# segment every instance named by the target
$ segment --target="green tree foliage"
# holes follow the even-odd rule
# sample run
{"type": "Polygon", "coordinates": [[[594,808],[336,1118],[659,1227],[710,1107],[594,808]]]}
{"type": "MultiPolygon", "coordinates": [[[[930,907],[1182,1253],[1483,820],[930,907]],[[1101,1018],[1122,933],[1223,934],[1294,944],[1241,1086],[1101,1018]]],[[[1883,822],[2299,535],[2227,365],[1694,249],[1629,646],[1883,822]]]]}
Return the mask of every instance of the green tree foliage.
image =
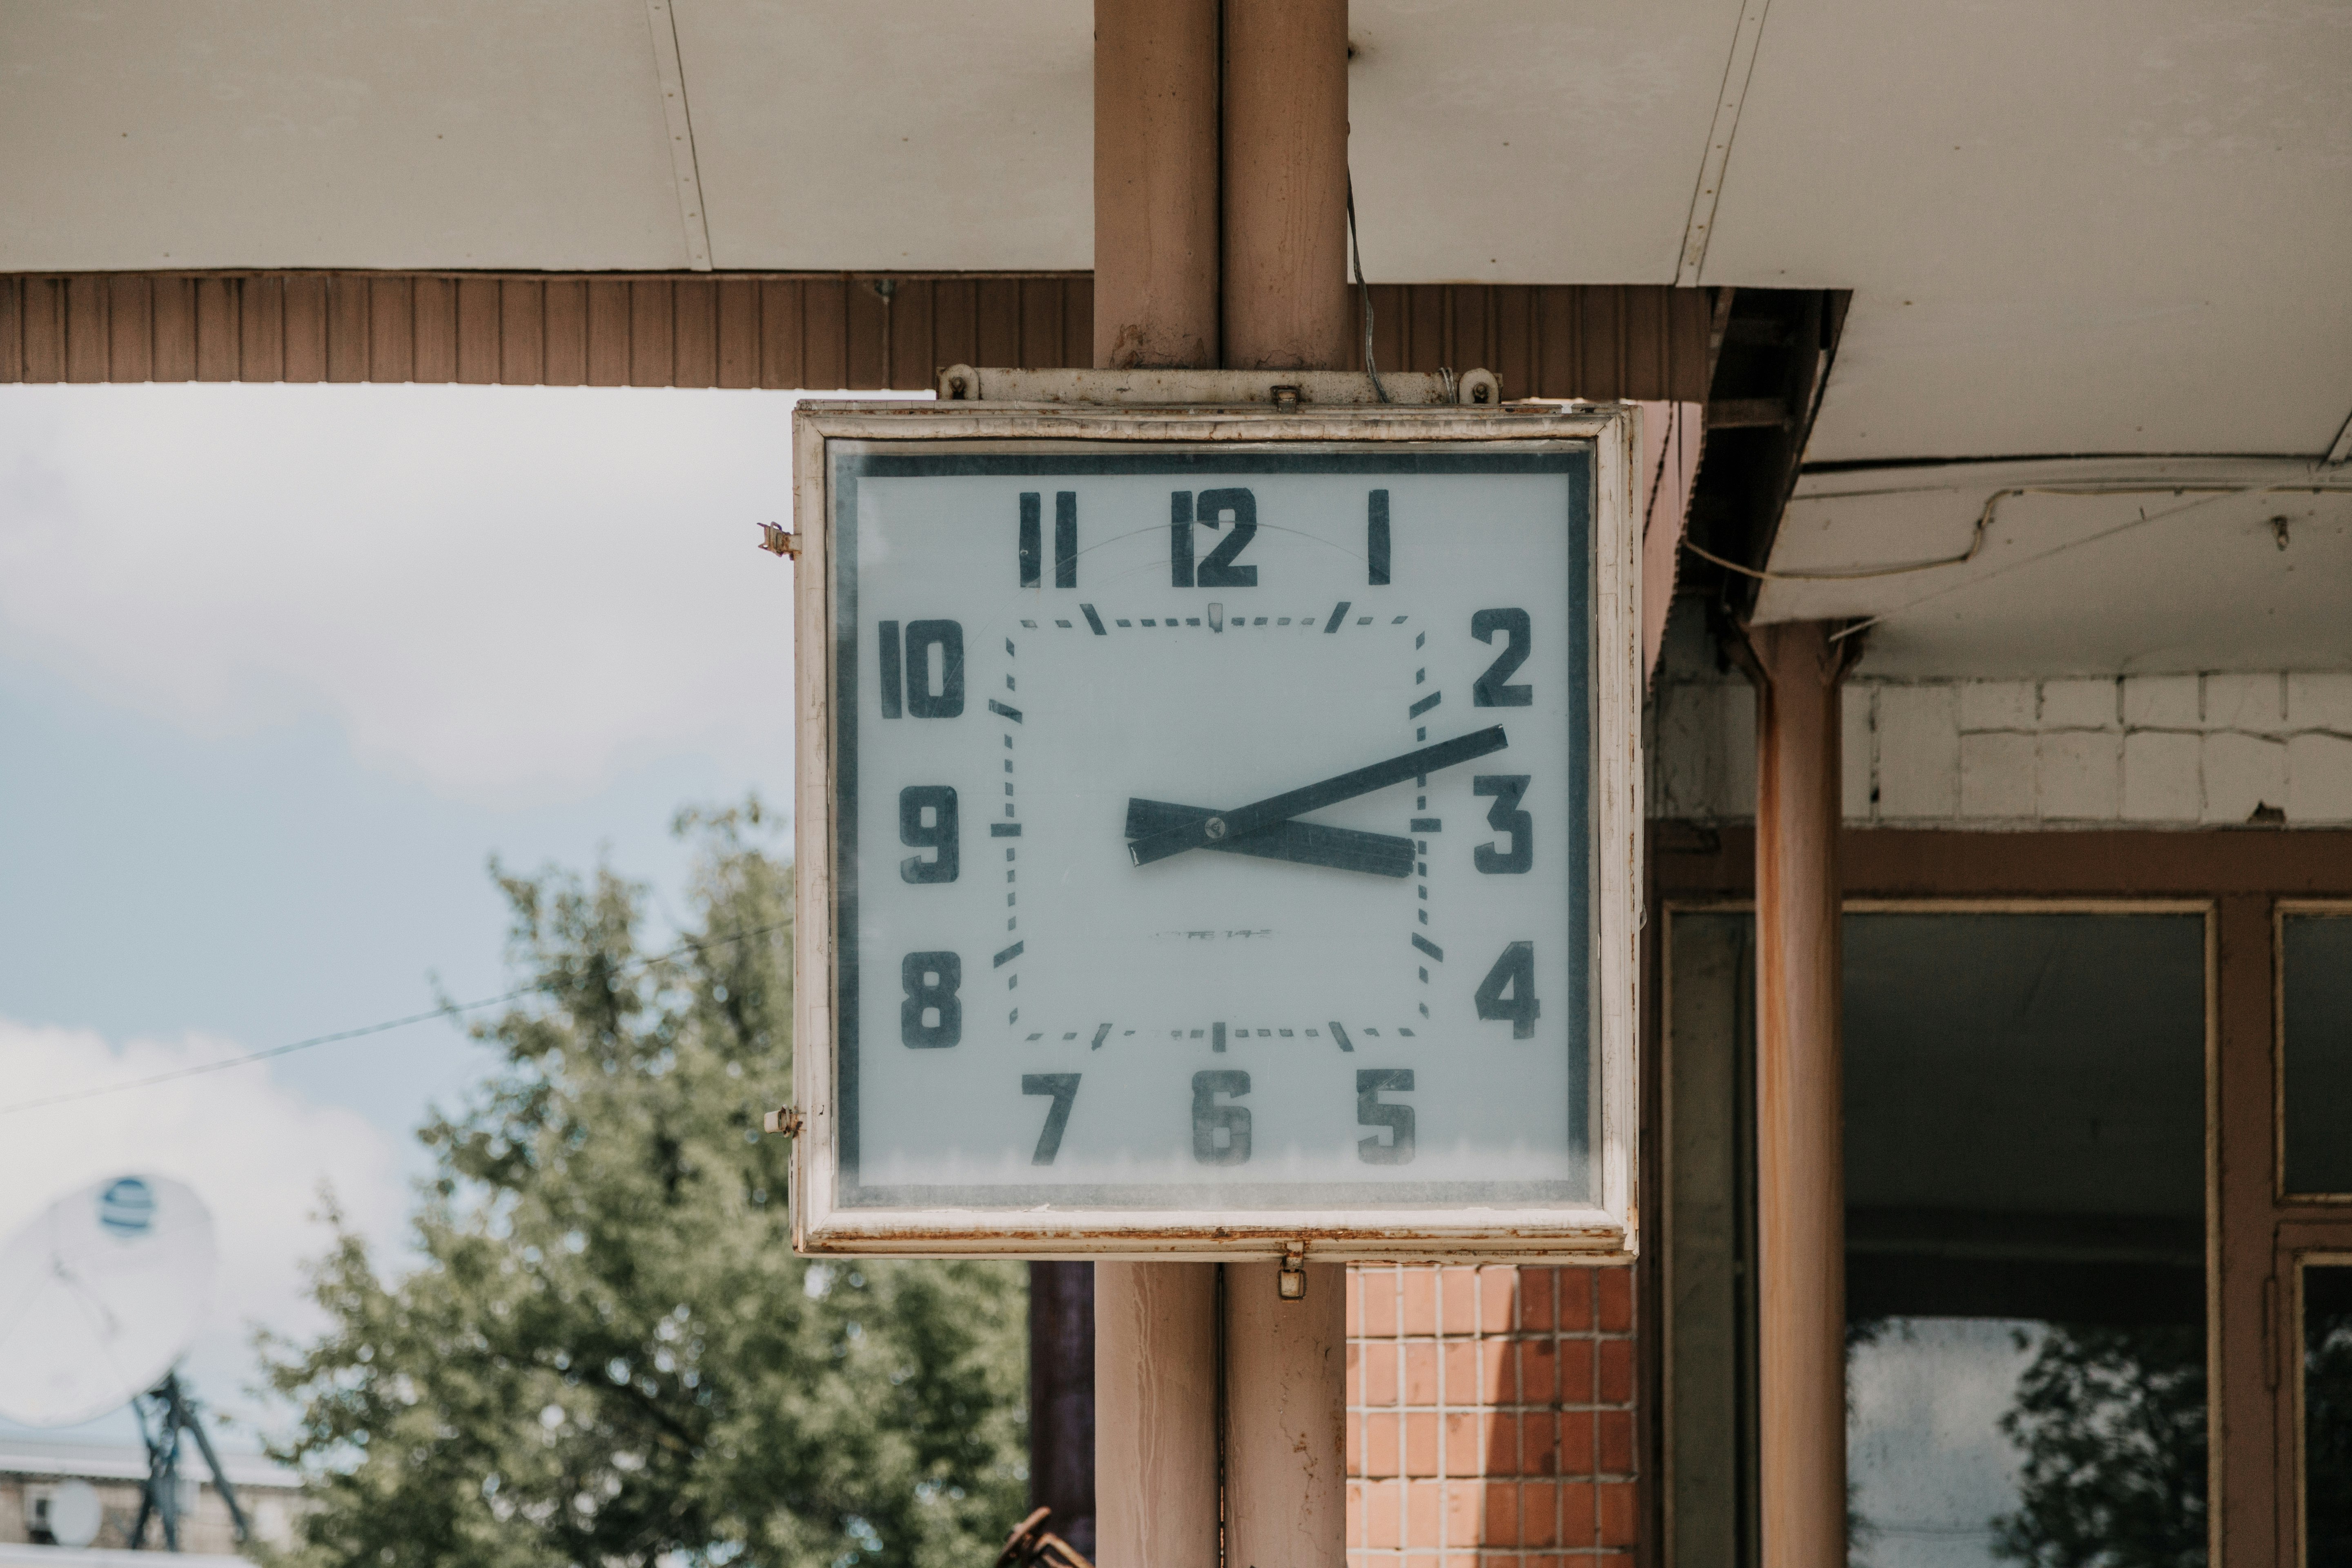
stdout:
{"type": "Polygon", "coordinates": [[[2121,1327],[2053,1325],[2045,1330],[2000,1427],[2022,1453],[2018,1511],[1997,1521],[1997,1552],[2038,1568],[2190,1568],[2207,1561],[2206,1338],[2199,1325],[2121,1327]]]}
{"type": "Polygon", "coordinates": [[[299,1427],[278,1456],[303,1468],[317,1504],[291,1556],[299,1564],[493,1568],[676,1563],[942,1568],[987,1563],[1024,1507],[1024,1287],[1015,1265],[985,1262],[815,1264],[792,1254],[787,1210],[788,1144],[759,1133],[760,1109],[783,1100],[790,1082],[789,870],[760,852],[757,802],[740,811],[682,815],[677,831],[698,842],[692,950],[649,957],[642,949],[646,890],[611,875],[499,877],[512,910],[510,962],[541,994],[474,1031],[500,1058],[467,1109],[422,1129],[439,1172],[414,1222],[418,1264],[393,1279],[348,1231],[314,1270],[314,1291],[333,1324],[316,1344],[268,1346],[273,1385],[300,1405],[299,1427]]]}

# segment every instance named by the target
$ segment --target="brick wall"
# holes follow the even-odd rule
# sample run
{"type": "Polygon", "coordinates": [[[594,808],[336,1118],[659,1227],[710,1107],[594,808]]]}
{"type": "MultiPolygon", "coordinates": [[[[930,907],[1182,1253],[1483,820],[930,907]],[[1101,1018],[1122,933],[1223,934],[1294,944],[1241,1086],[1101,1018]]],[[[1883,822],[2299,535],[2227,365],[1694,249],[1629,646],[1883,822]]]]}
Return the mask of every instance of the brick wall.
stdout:
{"type": "MultiPolygon", "coordinates": [[[[1853,824],[1978,826],[1991,828],[2233,826],[2262,821],[2296,827],[2352,826],[2352,673],[2270,671],[1990,681],[1850,681],[1844,694],[1844,816],[1853,824]]],[[[1701,663],[1661,671],[1648,711],[1650,816],[1705,822],[1753,817],[1754,695],[1744,676],[1701,663]]]]}
{"type": "Polygon", "coordinates": [[[1569,1568],[1570,1562],[1626,1561],[1636,1534],[1633,1270],[1626,1268],[1496,1267],[1474,1268],[1359,1268],[1349,1271],[1347,1382],[1350,1568],[1569,1568]]]}

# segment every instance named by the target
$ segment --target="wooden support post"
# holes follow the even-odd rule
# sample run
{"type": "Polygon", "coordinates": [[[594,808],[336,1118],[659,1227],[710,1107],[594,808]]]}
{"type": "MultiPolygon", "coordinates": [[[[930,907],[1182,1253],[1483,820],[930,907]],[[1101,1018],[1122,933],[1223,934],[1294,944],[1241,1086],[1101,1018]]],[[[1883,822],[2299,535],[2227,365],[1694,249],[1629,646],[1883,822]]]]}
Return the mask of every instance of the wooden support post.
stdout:
{"type": "Polygon", "coordinates": [[[1307,1264],[1304,1300],[1281,1300],[1277,1263],[1238,1263],[1226,1265],[1227,1364],[1226,1368],[1225,1500],[1229,1524],[1228,1562],[1234,1568],[1346,1568],[1345,1381],[1345,1266],[1307,1264]]]}
{"type": "Polygon", "coordinates": [[[1219,363],[1219,0],[1097,0],[1095,66],[1095,363],[1097,368],[1210,368],[1219,363]]]}
{"type": "Polygon", "coordinates": [[[1225,364],[1233,369],[1336,369],[1351,363],[1351,321],[1346,259],[1348,165],[1348,7],[1345,0],[1284,0],[1280,5],[1241,1],[1224,8],[1223,212],[1223,327],[1225,364]]]}
{"type": "Polygon", "coordinates": [[[1096,1342],[1095,1360],[1097,1561],[1107,1568],[1219,1568],[1216,1264],[1107,1260],[1095,1263],[1096,1342]]]}
{"type": "Polygon", "coordinates": [[[1760,1543],[1762,1568],[1821,1568],[1846,1562],[1841,891],[1837,848],[1841,824],[1841,685],[1847,650],[1821,622],[1753,627],[1748,635],[1758,683],[1757,931],[1758,935],[1757,1114],[1760,1543]]]}

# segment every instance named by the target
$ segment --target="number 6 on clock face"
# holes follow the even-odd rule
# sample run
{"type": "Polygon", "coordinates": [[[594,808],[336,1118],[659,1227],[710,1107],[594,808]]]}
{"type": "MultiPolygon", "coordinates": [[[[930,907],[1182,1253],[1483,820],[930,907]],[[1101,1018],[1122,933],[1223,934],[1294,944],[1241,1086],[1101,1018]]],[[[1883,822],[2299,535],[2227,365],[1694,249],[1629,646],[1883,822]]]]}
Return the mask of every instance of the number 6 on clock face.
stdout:
{"type": "Polygon", "coordinates": [[[1492,444],[1186,444],[848,441],[828,458],[822,613],[827,619],[832,957],[810,974],[832,1023],[830,1184],[809,1197],[824,1234],[967,1222],[1114,1251],[1124,1216],[1216,1215],[1202,1234],[1277,1233],[1288,1213],[1389,1215],[1387,1235],[1457,1209],[1513,1215],[1510,1235],[1623,1242],[1603,1127],[1599,980],[1618,914],[1602,908],[1601,705],[1636,687],[1604,688],[1597,573],[1632,537],[1595,506],[1603,451],[1622,416],[1580,414],[1580,435],[1492,444]]]}

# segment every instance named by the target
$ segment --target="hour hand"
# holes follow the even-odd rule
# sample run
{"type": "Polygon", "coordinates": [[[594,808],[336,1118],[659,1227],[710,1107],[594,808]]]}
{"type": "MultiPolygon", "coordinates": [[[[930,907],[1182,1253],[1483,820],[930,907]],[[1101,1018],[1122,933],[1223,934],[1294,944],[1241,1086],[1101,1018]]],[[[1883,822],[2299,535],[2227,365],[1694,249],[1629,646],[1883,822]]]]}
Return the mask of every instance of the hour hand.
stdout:
{"type": "MultiPolygon", "coordinates": [[[[1201,847],[1233,853],[1397,878],[1409,876],[1414,859],[1412,839],[1286,820],[1250,835],[1209,841],[1201,847]]],[[[1198,825],[1217,814],[1211,808],[1131,798],[1129,804],[1126,829],[1129,839],[1139,839],[1171,829],[1198,825]]]]}
{"type": "Polygon", "coordinates": [[[1429,745],[1204,819],[1188,819],[1133,839],[1129,847],[1135,865],[1145,866],[1190,849],[1210,847],[1221,841],[1244,839],[1304,814],[1505,749],[1509,742],[1500,725],[1429,745]]]}

